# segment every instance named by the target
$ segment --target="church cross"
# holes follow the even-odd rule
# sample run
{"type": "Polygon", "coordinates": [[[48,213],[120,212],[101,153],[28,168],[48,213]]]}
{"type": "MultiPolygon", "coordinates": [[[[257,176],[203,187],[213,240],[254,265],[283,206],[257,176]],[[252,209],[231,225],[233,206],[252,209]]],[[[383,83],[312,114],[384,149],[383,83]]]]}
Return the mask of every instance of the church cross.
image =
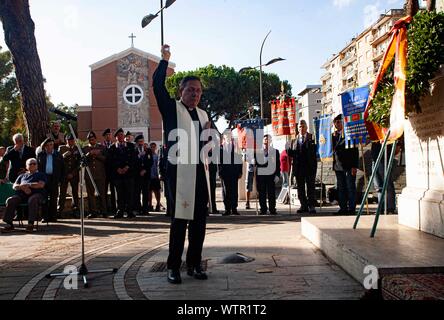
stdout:
{"type": "Polygon", "coordinates": [[[188,202],[186,200],[182,205],[184,209],[187,209],[189,206],[188,202]]]}
{"type": "Polygon", "coordinates": [[[134,40],[136,37],[136,35],[135,37],[133,33],[128,37],[131,38],[131,47],[134,48],[134,40]]]}

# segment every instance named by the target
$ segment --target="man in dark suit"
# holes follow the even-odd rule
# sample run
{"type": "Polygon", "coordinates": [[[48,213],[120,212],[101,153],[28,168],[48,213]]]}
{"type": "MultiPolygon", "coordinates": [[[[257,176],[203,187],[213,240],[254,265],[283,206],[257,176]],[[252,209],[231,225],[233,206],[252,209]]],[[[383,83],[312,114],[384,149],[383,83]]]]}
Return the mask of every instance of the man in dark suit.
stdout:
{"type": "Polygon", "coordinates": [[[119,128],[115,134],[116,142],[109,148],[109,158],[112,168],[112,176],[117,193],[118,210],[114,218],[118,219],[123,218],[125,211],[128,218],[134,218],[135,216],[133,211],[134,185],[134,178],[136,166],[136,161],[137,157],[135,145],[130,142],[125,142],[125,135],[123,129],[119,128]]]}
{"type": "Polygon", "coordinates": [[[12,183],[16,181],[17,177],[21,174],[26,172],[26,162],[28,159],[35,158],[36,154],[34,149],[24,144],[24,138],[22,134],[15,134],[13,137],[14,146],[11,146],[7,148],[6,152],[1,161],[9,161],[9,165],[7,177],[8,181],[12,182],[12,183]]]}
{"type": "Polygon", "coordinates": [[[292,164],[293,174],[296,178],[298,194],[301,206],[297,213],[306,213],[308,212],[312,214],[316,213],[315,184],[317,169],[317,160],[315,140],[314,140],[313,135],[307,132],[308,128],[305,120],[300,120],[299,125],[299,133],[296,139],[292,140],[286,153],[292,158],[292,164]]]}
{"type": "Polygon", "coordinates": [[[339,210],[338,214],[355,214],[356,208],[356,177],[359,165],[359,152],[358,148],[346,148],[345,141],[342,115],[338,115],[334,120],[335,131],[332,135],[333,151],[333,170],[335,171],[337,182],[337,186],[340,210],[339,210]]]}
{"type": "Polygon", "coordinates": [[[45,184],[45,188],[49,197],[48,203],[46,206],[48,210],[44,210],[44,217],[43,221],[44,223],[57,221],[57,203],[59,192],[59,186],[63,180],[64,174],[64,163],[63,158],[58,151],[54,150],[54,142],[52,138],[47,138],[41,145],[41,151],[37,154],[38,168],[39,172],[45,173],[47,178],[47,183],[45,184]]]}
{"type": "Polygon", "coordinates": [[[149,193],[151,173],[151,168],[153,164],[153,158],[152,153],[150,148],[146,147],[143,135],[140,135],[135,138],[137,156],[135,174],[135,185],[134,210],[138,211],[142,215],[144,214],[149,215],[149,193]],[[140,199],[142,193],[142,206],[140,199]]]}
{"type": "Polygon", "coordinates": [[[243,166],[242,157],[235,150],[235,146],[232,141],[230,133],[225,133],[224,142],[220,149],[221,150],[219,170],[219,175],[222,181],[223,192],[223,196],[225,208],[224,216],[235,215],[239,215],[237,210],[238,204],[238,182],[242,177],[243,166]]]}
{"type": "Polygon", "coordinates": [[[268,209],[271,215],[277,215],[276,206],[276,183],[278,183],[280,178],[280,155],[278,150],[274,149],[271,145],[271,135],[265,135],[263,139],[263,147],[257,152],[255,160],[256,160],[256,177],[257,189],[259,194],[260,212],[261,215],[267,215],[267,197],[268,199],[268,209]]]}
{"type": "Polygon", "coordinates": [[[66,135],[67,144],[59,147],[59,152],[62,156],[64,161],[65,169],[65,174],[62,183],[60,187],[60,193],[58,205],[58,209],[59,215],[64,211],[65,205],[67,190],[69,183],[71,185],[72,195],[72,210],[74,211],[78,210],[79,202],[79,192],[78,194],[79,183],[80,154],[75,144],[74,137],[70,134],[66,135]]]}
{"type": "Polygon", "coordinates": [[[112,165],[108,157],[109,148],[113,145],[113,141],[111,129],[107,128],[102,135],[104,139],[103,144],[105,147],[105,152],[106,160],[105,164],[106,174],[105,186],[107,201],[107,212],[115,215],[117,210],[116,205],[116,193],[115,188],[112,177],[112,165]],[[110,191],[110,196],[108,200],[108,188],[110,191]]]}

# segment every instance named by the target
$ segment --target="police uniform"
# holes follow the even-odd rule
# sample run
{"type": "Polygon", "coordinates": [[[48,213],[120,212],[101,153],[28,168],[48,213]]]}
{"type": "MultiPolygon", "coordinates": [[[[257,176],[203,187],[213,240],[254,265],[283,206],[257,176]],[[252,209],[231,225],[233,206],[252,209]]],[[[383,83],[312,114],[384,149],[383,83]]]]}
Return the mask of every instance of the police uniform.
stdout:
{"type": "MultiPolygon", "coordinates": [[[[111,164],[111,174],[117,193],[117,204],[118,208],[115,218],[122,218],[126,211],[128,218],[134,217],[133,211],[134,201],[133,202],[134,194],[134,180],[137,156],[135,145],[129,142],[120,143],[118,141],[112,145],[109,150],[109,160],[111,164]],[[124,173],[118,173],[119,169],[123,169],[128,167],[128,170],[124,173]]],[[[124,130],[120,129],[115,132],[115,137],[124,130]]]]}
{"type": "MultiPolygon", "coordinates": [[[[106,197],[106,190],[105,186],[106,174],[105,164],[106,160],[105,153],[105,147],[98,143],[95,145],[90,145],[84,147],[83,151],[88,162],[88,166],[99,192],[98,204],[95,195],[95,189],[86,171],[85,173],[86,187],[88,196],[89,218],[94,218],[97,214],[101,214],[105,217],[107,216],[106,197]],[[98,150],[100,154],[95,155],[90,151],[98,150]]],[[[94,132],[90,132],[87,137],[89,139],[96,136],[94,132]]]]}
{"type": "MultiPolygon", "coordinates": [[[[74,210],[78,208],[79,202],[79,192],[78,194],[79,179],[80,154],[76,146],[63,145],[59,147],[59,152],[63,158],[65,168],[64,175],[60,188],[60,192],[58,204],[58,212],[62,213],[65,207],[66,195],[67,193],[68,183],[71,187],[72,191],[72,207],[74,210]],[[72,177],[67,177],[70,175],[72,177]]],[[[68,142],[69,141],[74,139],[72,135],[68,134],[66,138],[68,142]]]]}

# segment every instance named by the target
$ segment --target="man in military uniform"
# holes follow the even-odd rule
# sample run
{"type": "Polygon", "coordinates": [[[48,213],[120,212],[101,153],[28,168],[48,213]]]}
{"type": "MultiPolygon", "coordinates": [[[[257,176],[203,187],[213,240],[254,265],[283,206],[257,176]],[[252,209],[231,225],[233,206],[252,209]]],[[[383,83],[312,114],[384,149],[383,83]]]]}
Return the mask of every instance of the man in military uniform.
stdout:
{"type": "Polygon", "coordinates": [[[116,142],[109,148],[109,158],[112,168],[112,177],[117,193],[117,199],[118,209],[116,215],[113,217],[116,219],[123,218],[125,211],[128,218],[134,218],[135,216],[133,210],[134,200],[133,202],[134,192],[134,179],[137,155],[135,146],[133,143],[125,141],[125,135],[123,129],[119,128],[115,134],[116,142]]]}
{"type": "Polygon", "coordinates": [[[85,147],[83,151],[88,162],[88,165],[95,183],[98,189],[99,195],[99,202],[97,203],[95,195],[95,189],[87,173],[85,171],[86,186],[88,197],[88,201],[89,213],[88,218],[95,218],[99,215],[101,215],[105,218],[107,217],[106,196],[105,182],[106,178],[105,161],[106,163],[105,151],[105,147],[98,143],[96,135],[94,132],[89,132],[87,136],[89,143],[89,145],[85,147]]]}
{"type": "Polygon", "coordinates": [[[65,168],[64,175],[60,188],[60,194],[58,202],[58,212],[60,216],[64,212],[66,197],[68,185],[69,183],[71,185],[72,193],[72,210],[77,212],[79,203],[79,193],[78,195],[79,179],[80,153],[75,145],[74,137],[70,134],[66,135],[67,144],[59,147],[59,153],[63,156],[64,164],[65,168]]]}
{"type": "Polygon", "coordinates": [[[107,200],[107,212],[109,213],[116,214],[117,209],[116,206],[116,196],[115,187],[112,178],[111,179],[112,173],[112,166],[108,156],[109,150],[114,143],[112,135],[111,129],[107,128],[102,135],[104,139],[103,146],[105,146],[106,150],[105,154],[107,159],[105,164],[106,172],[105,188],[106,192],[107,200]],[[110,199],[108,199],[108,189],[110,189],[110,199]]]}
{"type": "Polygon", "coordinates": [[[150,148],[146,147],[143,135],[140,135],[135,138],[136,145],[137,157],[135,175],[135,185],[134,210],[138,211],[141,214],[149,214],[148,202],[150,183],[151,172],[151,168],[153,164],[153,159],[152,154],[150,148]],[[140,200],[140,196],[142,193],[142,206],[140,200]]]}
{"type": "Polygon", "coordinates": [[[55,150],[58,150],[59,147],[65,144],[65,138],[64,134],[60,131],[61,129],[61,122],[59,121],[54,121],[52,123],[50,132],[47,134],[47,138],[49,138],[53,140],[54,142],[54,146],[55,150]]]}

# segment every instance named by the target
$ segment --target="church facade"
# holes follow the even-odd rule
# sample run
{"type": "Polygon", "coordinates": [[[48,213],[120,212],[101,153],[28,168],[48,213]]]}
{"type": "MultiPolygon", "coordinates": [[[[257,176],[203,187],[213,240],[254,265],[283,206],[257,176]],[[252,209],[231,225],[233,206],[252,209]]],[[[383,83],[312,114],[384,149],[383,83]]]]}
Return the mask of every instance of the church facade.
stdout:
{"type": "MultiPolygon", "coordinates": [[[[161,118],[152,87],[153,74],[161,58],[133,47],[131,48],[102,60],[90,66],[91,74],[92,106],[78,106],[78,132],[80,139],[85,140],[87,133],[91,130],[95,132],[99,139],[106,128],[110,128],[113,132],[118,128],[123,128],[125,132],[130,131],[133,135],[143,134],[146,142],[154,141],[159,143],[162,139],[162,127],[161,118]]],[[[168,75],[174,74],[175,65],[171,62],[168,69],[168,75]]]]}

